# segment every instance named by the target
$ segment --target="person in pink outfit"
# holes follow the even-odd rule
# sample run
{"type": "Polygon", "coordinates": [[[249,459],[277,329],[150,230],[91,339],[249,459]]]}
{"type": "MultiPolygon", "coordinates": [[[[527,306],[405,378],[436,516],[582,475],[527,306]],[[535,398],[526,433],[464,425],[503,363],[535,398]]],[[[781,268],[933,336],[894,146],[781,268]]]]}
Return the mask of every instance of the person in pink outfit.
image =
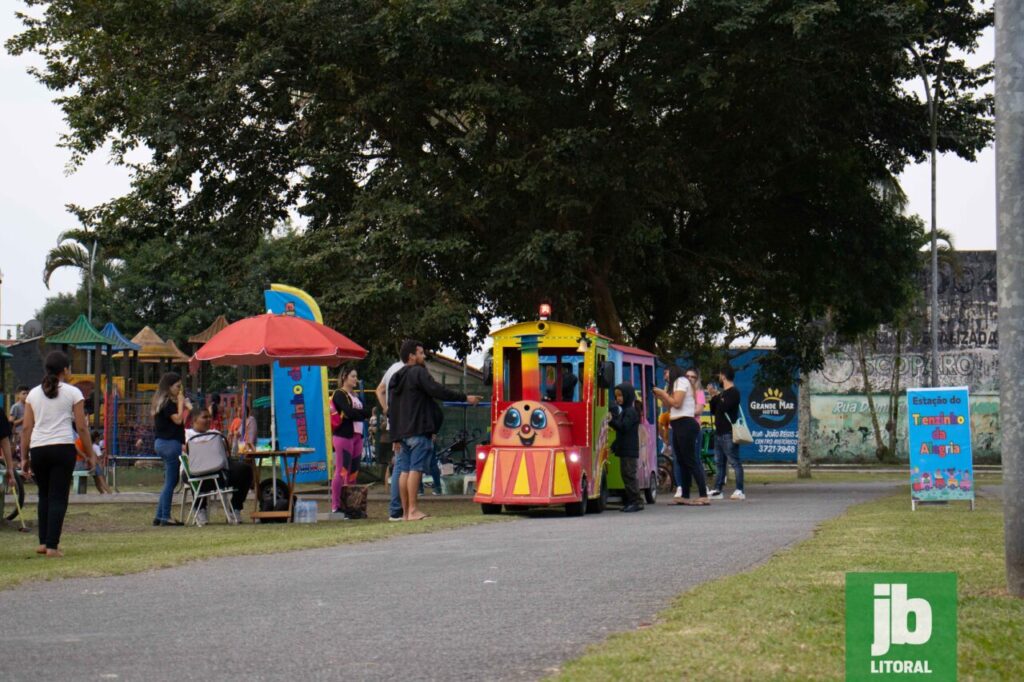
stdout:
{"type": "Polygon", "coordinates": [[[332,413],[336,412],[340,418],[340,423],[332,429],[335,465],[335,471],[331,486],[332,500],[332,513],[343,514],[341,499],[342,488],[356,483],[362,455],[365,424],[370,415],[370,411],[366,409],[356,392],[359,381],[358,375],[354,367],[346,366],[341,369],[338,380],[339,387],[332,397],[332,413]]]}

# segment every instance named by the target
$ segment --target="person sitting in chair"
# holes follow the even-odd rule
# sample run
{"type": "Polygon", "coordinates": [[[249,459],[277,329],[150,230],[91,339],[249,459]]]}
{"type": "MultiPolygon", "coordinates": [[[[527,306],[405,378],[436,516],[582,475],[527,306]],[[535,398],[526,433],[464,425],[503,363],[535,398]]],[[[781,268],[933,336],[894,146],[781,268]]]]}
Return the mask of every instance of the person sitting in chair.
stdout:
{"type": "MultiPolygon", "coordinates": [[[[231,506],[235,521],[241,521],[242,508],[253,482],[253,473],[251,467],[237,459],[227,457],[227,448],[225,448],[222,473],[228,487],[234,488],[231,500],[231,506]]],[[[221,435],[219,431],[210,430],[211,412],[205,408],[196,408],[192,413],[192,428],[186,433],[186,446],[194,439],[211,434],[221,435]]],[[[198,510],[196,516],[196,522],[198,526],[204,526],[208,522],[207,503],[207,498],[202,498],[198,503],[198,510]]],[[[208,492],[214,489],[213,481],[206,481],[202,483],[201,492],[208,492]]]]}

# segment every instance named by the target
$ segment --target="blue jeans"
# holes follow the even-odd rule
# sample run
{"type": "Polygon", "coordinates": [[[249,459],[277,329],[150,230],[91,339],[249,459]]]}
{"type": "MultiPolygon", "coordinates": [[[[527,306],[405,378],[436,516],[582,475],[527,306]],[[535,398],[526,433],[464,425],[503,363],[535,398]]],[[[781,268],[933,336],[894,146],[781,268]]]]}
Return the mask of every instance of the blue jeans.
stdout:
{"type": "Polygon", "coordinates": [[[155,439],[154,446],[156,453],[163,460],[165,468],[165,478],[163,488],[160,495],[155,518],[158,520],[167,521],[171,520],[171,509],[174,490],[178,484],[179,478],[180,456],[182,452],[182,445],[178,440],[155,439]]]}
{"type": "Polygon", "coordinates": [[[727,462],[733,467],[736,476],[735,487],[737,491],[744,491],[744,476],[743,467],[739,457],[739,447],[732,441],[732,433],[715,435],[715,447],[716,463],[718,470],[716,478],[715,489],[721,491],[725,483],[727,462]]]}
{"type": "MultiPolygon", "coordinates": [[[[431,450],[432,450],[427,472],[432,478],[434,493],[439,493],[442,489],[441,472],[439,464],[439,458],[437,454],[436,446],[432,441],[431,450]]],[[[424,488],[423,481],[421,478],[420,494],[424,494],[424,488]]]]}
{"type": "Polygon", "coordinates": [[[401,473],[408,473],[409,469],[409,457],[407,453],[399,452],[393,458],[391,476],[391,498],[389,506],[389,516],[392,518],[401,518],[403,514],[399,481],[401,473]]]}

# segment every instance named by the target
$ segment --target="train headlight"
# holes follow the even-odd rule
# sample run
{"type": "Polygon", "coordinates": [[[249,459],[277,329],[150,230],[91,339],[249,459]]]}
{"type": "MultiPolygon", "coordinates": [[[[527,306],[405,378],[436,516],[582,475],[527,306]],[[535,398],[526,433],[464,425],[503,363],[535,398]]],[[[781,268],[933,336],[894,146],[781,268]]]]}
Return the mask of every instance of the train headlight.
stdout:
{"type": "Polygon", "coordinates": [[[575,464],[579,462],[580,460],[580,456],[578,452],[571,452],[569,455],[569,461],[575,464]]]}

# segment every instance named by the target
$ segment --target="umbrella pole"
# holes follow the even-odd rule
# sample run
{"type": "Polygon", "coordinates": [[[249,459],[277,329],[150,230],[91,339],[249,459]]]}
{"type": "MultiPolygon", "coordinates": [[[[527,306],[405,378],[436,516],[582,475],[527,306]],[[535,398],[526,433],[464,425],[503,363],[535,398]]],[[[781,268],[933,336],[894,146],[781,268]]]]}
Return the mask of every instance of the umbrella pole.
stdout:
{"type": "MultiPolygon", "coordinates": [[[[271,363],[270,368],[270,397],[271,419],[271,450],[277,450],[276,431],[276,412],[275,389],[275,363],[271,363]]],[[[273,497],[276,511],[277,495],[277,490],[276,486],[277,474],[276,470],[277,458],[272,456],[272,475],[273,497]]]]}

